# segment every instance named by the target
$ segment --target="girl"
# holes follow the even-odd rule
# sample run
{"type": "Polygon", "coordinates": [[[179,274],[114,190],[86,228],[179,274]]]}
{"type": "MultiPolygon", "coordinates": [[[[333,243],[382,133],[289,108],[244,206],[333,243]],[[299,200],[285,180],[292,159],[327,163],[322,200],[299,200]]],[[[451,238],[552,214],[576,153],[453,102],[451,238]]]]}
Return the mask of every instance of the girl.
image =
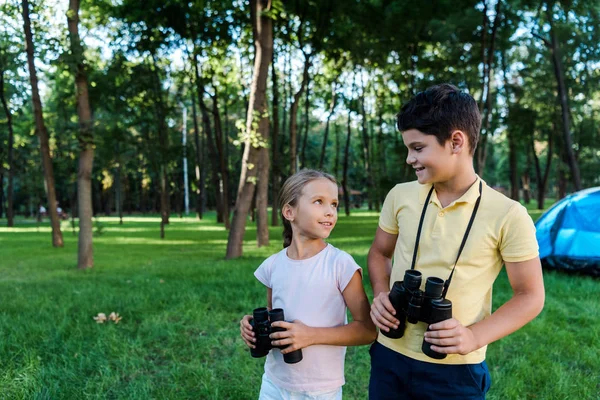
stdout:
{"type": "MultiPolygon", "coordinates": [[[[325,242],[337,222],[338,188],[334,176],[315,170],[302,170],[289,178],[283,185],[280,195],[280,206],[284,227],[284,249],[265,260],[255,272],[256,278],[267,287],[267,308],[283,308],[286,319],[294,322],[274,321],[271,327],[280,327],[286,330],[270,334],[273,346],[287,346],[282,350],[272,349],[267,356],[259,399],[341,399],[344,381],[344,368],[345,346],[370,344],[376,338],[376,331],[370,317],[370,307],[362,283],[361,269],[350,255],[325,242]],[[303,360],[295,364],[285,364],[282,355],[302,348],[303,360]],[[346,307],[350,310],[353,320],[348,325],[346,315],[346,307]]],[[[254,348],[255,336],[249,321],[252,317],[246,314],[240,322],[241,336],[248,347],[254,348]]]]}

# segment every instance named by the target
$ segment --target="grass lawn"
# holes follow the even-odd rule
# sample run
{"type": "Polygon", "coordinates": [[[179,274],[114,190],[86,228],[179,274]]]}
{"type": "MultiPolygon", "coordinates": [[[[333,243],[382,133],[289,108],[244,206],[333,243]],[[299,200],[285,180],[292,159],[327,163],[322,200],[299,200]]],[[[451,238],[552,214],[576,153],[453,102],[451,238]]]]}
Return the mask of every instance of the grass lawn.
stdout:
{"type": "MultiPolygon", "coordinates": [[[[280,228],[271,228],[271,245],[257,250],[253,224],[247,230],[243,259],[224,261],[227,232],[215,222],[213,213],[202,221],[174,216],[166,230],[166,240],[159,240],[159,219],[155,217],[130,217],[120,226],[116,218],[101,218],[104,234],[95,238],[95,267],[88,271],[76,271],[77,238],[72,233],[68,223],[63,223],[65,246],[62,250],[51,248],[50,226],[21,219],[12,231],[0,225],[0,399],[75,399],[90,398],[113,399],[257,399],[264,360],[252,359],[239,337],[238,321],[242,315],[265,303],[265,289],[253,276],[253,272],[263,259],[281,248],[280,228]],[[97,324],[92,318],[100,312],[108,314],[114,310],[124,318],[118,323],[97,324]]],[[[547,297],[545,309],[537,319],[520,331],[490,346],[488,356],[493,382],[488,399],[598,399],[600,391],[600,336],[598,295],[600,282],[590,278],[547,272],[545,278],[547,297]]],[[[329,242],[349,252],[366,271],[366,257],[377,223],[377,213],[361,211],[349,217],[341,216],[329,242]]],[[[368,346],[347,349],[345,399],[366,399],[369,371],[368,346]]],[[[508,299],[511,293],[506,276],[502,272],[494,288],[494,307],[508,299]]],[[[365,278],[366,293],[371,296],[371,288],[365,278]]]]}

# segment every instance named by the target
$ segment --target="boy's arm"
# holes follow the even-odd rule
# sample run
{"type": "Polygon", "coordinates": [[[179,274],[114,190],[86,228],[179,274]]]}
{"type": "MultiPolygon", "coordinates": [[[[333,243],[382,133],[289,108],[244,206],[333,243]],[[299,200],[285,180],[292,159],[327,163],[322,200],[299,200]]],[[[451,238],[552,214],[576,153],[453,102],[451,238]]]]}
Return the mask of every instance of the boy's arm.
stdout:
{"type": "Polygon", "coordinates": [[[432,331],[425,333],[426,340],[434,345],[430,348],[438,353],[453,354],[467,354],[506,336],[522,327],[537,316],[541,311],[544,304],[545,294],[540,259],[537,257],[533,259],[521,262],[506,262],[505,264],[509,281],[513,290],[512,298],[495,311],[491,316],[468,327],[464,327],[456,319],[452,319],[431,325],[432,331]]]}
{"type": "Polygon", "coordinates": [[[273,346],[290,345],[281,351],[284,354],[313,345],[326,345],[349,346],[368,344],[374,341],[376,337],[376,329],[369,317],[369,303],[363,287],[360,272],[356,271],[348,284],[342,293],[347,306],[351,313],[353,321],[343,326],[324,328],[310,327],[297,320],[292,323],[282,321],[274,322],[272,327],[284,327],[286,331],[271,334],[273,346]]]}
{"type": "Polygon", "coordinates": [[[399,321],[394,317],[395,311],[389,300],[389,284],[392,266],[392,258],[398,235],[388,233],[378,227],[371,247],[368,256],[368,266],[369,276],[374,294],[373,303],[371,307],[371,318],[377,327],[387,332],[391,328],[397,328],[399,321]]]}

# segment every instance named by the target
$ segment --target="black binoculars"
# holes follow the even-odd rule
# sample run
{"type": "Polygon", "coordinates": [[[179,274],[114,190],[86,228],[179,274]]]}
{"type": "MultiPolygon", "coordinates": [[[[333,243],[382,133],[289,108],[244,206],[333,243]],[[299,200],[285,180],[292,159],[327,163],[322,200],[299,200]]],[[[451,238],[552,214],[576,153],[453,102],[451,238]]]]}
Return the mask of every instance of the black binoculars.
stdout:
{"type": "MultiPolygon", "coordinates": [[[[252,357],[257,358],[263,357],[267,355],[271,349],[276,348],[283,349],[288,346],[272,346],[271,342],[270,333],[285,331],[285,328],[276,327],[272,327],[271,323],[278,321],[284,321],[284,311],[280,308],[273,309],[270,311],[265,307],[253,309],[253,319],[249,321],[256,336],[255,348],[250,350],[252,357]]],[[[302,350],[297,350],[283,355],[284,361],[289,364],[294,364],[302,360],[302,350]]]]}
{"type": "MultiPolygon", "coordinates": [[[[445,281],[436,277],[429,277],[426,281],[425,291],[420,290],[422,275],[418,270],[410,269],[405,272],[404,280],[395,282],[389,294],[389,298],[396,312],[395,318],[399,320],[399,325],[397,329],[391,329],[387,332],[381,331],[384,336],[394,339],[402,338],[406,327],[406,321],[415,324],[420,321],[429,325],[452,318],[452,303],[448,300],[443,298],[445,281]]],[[[447,355],[431,350],[431,344],[423,340],[422,349],[423,353],[432,358],[437,359],[443,359],[447,355]]]]}

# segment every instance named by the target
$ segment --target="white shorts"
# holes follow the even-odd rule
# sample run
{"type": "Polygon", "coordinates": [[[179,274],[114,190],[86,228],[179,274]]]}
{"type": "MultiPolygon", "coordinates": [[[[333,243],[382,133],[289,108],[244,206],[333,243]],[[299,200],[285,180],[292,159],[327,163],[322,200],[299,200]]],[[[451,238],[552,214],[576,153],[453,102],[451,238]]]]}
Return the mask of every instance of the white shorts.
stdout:
{"type": "Polygon", "coordinates": [[[342,400],[342,387],[333,390],[329,390],[310,392],[296,392],[287,390],[276,385],[263,373],[261,389],[259,396],[259,400],[342,400]]]}

